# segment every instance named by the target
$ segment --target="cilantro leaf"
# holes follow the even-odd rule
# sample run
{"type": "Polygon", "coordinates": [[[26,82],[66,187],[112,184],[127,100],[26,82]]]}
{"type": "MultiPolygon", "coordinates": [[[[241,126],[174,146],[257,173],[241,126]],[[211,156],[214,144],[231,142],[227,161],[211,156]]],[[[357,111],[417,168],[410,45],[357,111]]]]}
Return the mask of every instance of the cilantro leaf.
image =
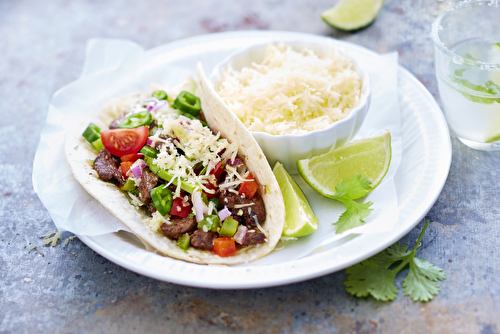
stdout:
{"type": "Polygon", "coordinates": [[[364,196],[372,189],[371,185],[372,181],[366,177],[362,178],[361,174],[357,174],[351,178],[347,177],[336,185],[335,189],[336,191],[332,198],[341,202],[346,206],[346,211],[340,216],[338,221],[332,224],[333,225],[337,226],[335,234],[339,234],[347,230],[360,226],[365,223],[364,219],[374,210],[369,208],[373,204],[372,202],[362,203],[358,203],[353,201],[364,196]]]}
{"type": "Polygon", "coordinates": [[[369,208],[373,203],[372,202],[362,203],[358,203],[352,200],[348,200],[342,199],[341,202],[346,206],[347,210],[340,216],[338,221],[332,224],[337,226],[336,234],[340,234],[347,230],[360,226],[366,222],[362,219],[366,217],[374,210],[369,208]]]}
{"type": "Polygon", "coordinates": [[[369,259],[361,262],[346,269],[348,275],[347,279],[344,283],[348,292],[358,297],[366,297],[371,294],[375,299],[384,301],[393,300],[397,294],[397,290],[394,283],[397,274],[404,268],[409,266],[409,270],[407,275],[403,280],[402,284],[404,294],[411,297],[412,300],[426,302],[433,299],[433,297],[439,293],[440,289],[437,281],[446,279],[446,276],[441,269],[422,259],[415,258],[417,248],[427,228],[429,221],[427,221],[414,247],[410,253],[408,250],[408,246],[397,243],[369,259]],[[400,263],[395,269],[388,269],[396,263],[400,263]]]}
{"type": "Polygon", "coordinates": [[[388,248],[372,257],[372,258],[377,264],[383,268],[388,269],[389,267],[397,262],[402,261],[411,253],[408,249],[408,246],[400,243],[395,243],[388,248]]]}
{"type": "Polygon", "coordinates": [[[358,199],[364,196],[372,189],[371,185],[372,181],[366,177],[362,178],[361,174],[357,174],[351,178],[348,177],[337,184],[335,188],[336,191],[332,198],[339,200],[344,199],[352,199],[350,200],[358,199]]]}
{"type": "Polygon", "coordinates": [[[393,300],[397,294],[397,289],[393,282],[396,276],[396,272],[382,268],[372,259],[369,259],[346,269],[346,273],[350,274],[346,282],[344,283],[348,292],[358,297],[367,297],[370,293],[375,299],[386,301],[393,300]]]}
{"type": "Polygon", "coordinates": [[[431,300],[433,296],[438,294],[440,290],[437,280],[444,280],[446,276],[441,269],[435,266],[423,259],[417,259],[412,257],[409,263],[409,270],[408,274],[402,281],[403,291],[406,296],[411,296],[412,300],[417,301],[423,301],[425,302],[431,300]]]}

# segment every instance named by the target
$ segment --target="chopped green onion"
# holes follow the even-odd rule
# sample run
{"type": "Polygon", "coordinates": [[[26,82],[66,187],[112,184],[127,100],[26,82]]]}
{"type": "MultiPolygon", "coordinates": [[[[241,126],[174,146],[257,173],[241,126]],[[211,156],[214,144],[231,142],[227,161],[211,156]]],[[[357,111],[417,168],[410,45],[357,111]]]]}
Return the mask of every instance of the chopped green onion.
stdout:
{"type": "Polygon", "coordinates": [[[132,114],[124,118],[119,124],[119,128],[133,129],[142,126],[149,125],[152,121],[152,117],[150,112],[146,110],[140,112],[132,114]]]}
{"type": "Polygon", "coordinates": [[[140,152],[147,156],[152,158],[156,158],[159,152],[159,151],[149,146],[146,145],[141,148],[140,152]]]}
{"type": "Polygon", "coordinates": [[[174,102],[173,107],[181,111],[192,115],[197,117],[201,110],[201,103],[200,99],[191,93],[186,91],[182,91],[177,97],[174,102]]]}
{"type": "Polygon", "coordinates": [[[173,197],[171,191],[164,185],[160,185],[150,191],[151,197],[153,201],[153,204],[160,213],[160,214],[164,216],[170,213],[173,202],[173,197]]]}
{"type": "Polygon", "coordinates": [[[101,132],[100,128],[93,123],[90,123],[86,129],[83,133],[82,136],[91,144],[95,141],[101,138],[100,134],[101,132]]]}
{"type": "Polygon", "coordinates": [[[186,250],[189,248],[190,244],[190,235],[186,233],[179,237],[178,242],[177,240],[177,245],[181,248],[185,250],[186,250]]]}
{"type": "Polygon", "coordinates": [[[236,232],[238,228],[239,224],[236,220],[230,217],[226,218],[220,230],[219,235],[219,236],[224,237],[232,237],[236,232]]]}
{"type": "Polygon", "coordinates": [[[162,90],[158,90],[160,91],[155,91],[152,93],[152,97],[157,98],[159,100],[167,100],[168,98],[168,96],[166,92],[162,90]]]}

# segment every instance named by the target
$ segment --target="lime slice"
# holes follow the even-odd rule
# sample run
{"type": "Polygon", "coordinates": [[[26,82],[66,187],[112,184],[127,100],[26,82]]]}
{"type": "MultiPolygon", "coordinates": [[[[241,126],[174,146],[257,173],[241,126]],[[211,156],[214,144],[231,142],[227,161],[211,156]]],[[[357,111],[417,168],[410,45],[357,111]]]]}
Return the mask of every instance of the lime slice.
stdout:
{"type": "Polygon", "coordinates": [[[322,13],[321,17],[328,25],[341,30],[350,31],[359,29],[367,26],[373,22],[379,13],[384,4],[384,0],[342,0],[333,7],[322,13]]]}
{"type": "Polygon", "coordinates": [[[318,219],[315,215],[307,199],[300,188],[278,161],[272,169],[277,180],[282,192],[284,200],[286,213],[285,218],[285,225],[282,234],[283,236],[292,237],[300,237],[308,235],[314,232],[319,228],[318,219]]]}
{"type": "Polygon", "coordinates": [[[368,137],[351,143],[310,159],[298,160],[297,167],[300,174],[309,185],[324,196],[330,197],[335,194],[335,187],[338,183],[346,178],[359,174],[372,180],[372,189],[374,189],[382,180],[388,171],[391,159],[391,141],[390,132],[386,130],[381,134],[374,137],[368,137]]]}

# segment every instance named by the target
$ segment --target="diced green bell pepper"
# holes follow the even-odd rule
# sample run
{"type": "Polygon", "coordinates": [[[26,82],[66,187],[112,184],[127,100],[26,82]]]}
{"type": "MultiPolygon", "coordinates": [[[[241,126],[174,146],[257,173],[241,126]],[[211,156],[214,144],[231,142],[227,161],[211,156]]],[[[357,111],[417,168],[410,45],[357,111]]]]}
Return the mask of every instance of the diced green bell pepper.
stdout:
{"type": "Polygon", "coordinates": [[[236,232],[238,228],[239,222],[234,219],[230,217],[229,217],[224,220],[224,222],[219,232],[219,236],[224,237],[232,237],[236,232]]]}
{"type": "Polygon", "coordinates": [[[90,123],[86,129],[83,133],[82,136],[91,144],[97,140],[100,139],[101,135],[100,136],[101,131],[99,127],[93,123],[90,123]]]}
{"type": "Polygon", "coordinates": [[[177,245],[181,248],[185,250],[186,250],[189,248],[190,244],[190,235],[186,233],[179,237],[179,238],[177,242],[177,245]]]}
{"type": "Polygon", "coordinates": [[[93,142],[92,141],[92,145],[97,151],[101,151],[104,148],[101,138],[98,139],[93,142]]]}
{"type": "Polygon", "coordinates": [[[136,187],[135,188],[135,183],[131,178],[127,179],[122,187],[120,187],[120,190],[129,192],[133,191],[136,187]]]}
{"type": "Polygon", "coordinates": [[[198,229],[202,229],[205,231],[217,232],[220,225],[220,220],[218,216],[216,215],[206,215],[203,220],[199,221],[197,225],[198,229]]]}

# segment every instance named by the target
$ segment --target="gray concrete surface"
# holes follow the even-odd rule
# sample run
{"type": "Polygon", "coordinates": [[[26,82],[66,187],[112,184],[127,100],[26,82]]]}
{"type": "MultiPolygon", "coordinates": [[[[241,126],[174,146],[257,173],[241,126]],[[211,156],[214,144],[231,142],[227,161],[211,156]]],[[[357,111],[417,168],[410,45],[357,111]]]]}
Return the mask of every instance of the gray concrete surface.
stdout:
{"type": "MultiPolygon", "coordinates": [[[[86,40],[95,37],[112,37],[129,39],[147,48],[192,36],[222,31],[264,29],[297,31],[329,36],[357,44],[381,53],[398,50],[401,64],[416,76],[439,102],[437,87],[433,71],[432,43],[429,37],[430,25],[437,15],[456,1],[416,0],[388,0],[375,23],[363,30],[352,33],[339,32],[325,25],[319,18],[320,13],[334,4],[336,0],[204,1],[132,1],[102,0],[70,1],[0,0],[0,329],[0,333],[54,332],[59,333],[408,333],[424,332],[445,333],[500,333],[500,292],[498,236],[500,152],[476,152],[460,144],[452,133],[453,159],[450,173],[442,194],[425,218],[432,221],[419,254],[445,270],[448,279],[441,284],[441,293],[430,303],[415,303],[400,293],[395,301],[388,303],[356,298],[346,293],[343,283],[346,277],[343,271],[308,281],[281,287],[240,291],[218,291],[185,287],[158,281],[128,271],[106,260],[75,238],[68,246],[40,247],[45,256],[27,250],[34,243],[41,245],[39,235],[54,229],[50,216],[36,196],[31,183],[32,162],[51,96],[59,88],[76,79],[82,69],[86,40]]],[[[415,240],[423,226],[423,222],[401,240],[410,245],[415,240]]],[[[403,275],[399,275],[396,282],[400,288],[403,275]]]]}

